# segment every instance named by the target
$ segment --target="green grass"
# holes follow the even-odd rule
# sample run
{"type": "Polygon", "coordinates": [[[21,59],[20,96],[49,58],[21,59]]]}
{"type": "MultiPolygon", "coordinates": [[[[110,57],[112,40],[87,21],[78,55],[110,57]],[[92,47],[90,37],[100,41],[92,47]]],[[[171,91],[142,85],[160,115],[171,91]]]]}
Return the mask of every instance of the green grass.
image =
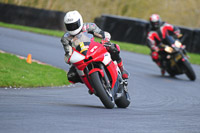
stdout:
{"type": "Polygon", "coordinates": [[[64,70],[47,65],[42,65],[35,62],[33,62],[30,64],[27,63],[26,60],[22,59],[19,59],[17,56],[6,53],[0,53],[0,87],[18,87],[16,88],[23,87],[35,87],[54,86],[61,86],[69,84],[68,80],[67,79],[66,73],[64,70]]]}
{"type": "MultiPolygon", "coordinates": [[[[0,22],[0,27],[4,27],[16,29],[26,31],[42,34],[53,36],[60,37],[64,34],[64,31],[58,31],[43,29],[31,27],[18,25],[3,23],[4,22],[0,22]]],[[[114,43],[119,44],[120,48],[123,50],[124,50],[137,53],[148,55],[150,54],[150,51],[148,47],[144,45],[141,45],[130,43],[115,41],[111,41],[114,43]]],[[[188,53],[189,57],[190,57],[190,61],[192,64],[196,64],[200,65],[200,54],[192,53],[188,53]]],[[[100,41],[100,39],[95,39],[98,41],[100,41]]]]}
{"type": "Polygon", "coordinates": [[[189,59],[192,64],[195,64],[200,65],[200,54],[188,53],[188,54],[190,58],[189,59]]]}
{"type": "Polygon", "coordinates": [[[145,45],[134,44],[130,43],[121,42],[115,41],[111,41],[114,43],[118,44],[122,50],[133,52],[137,53],[144,54],[148,55],[150,53],[150,49],[145,45]]]}
{"type": "Polygon", "coordinates": [[[43,34],[47,35],[60,37],[61,36],[65,33],[61,31],[51,30],[38,28],[25,26],[19,25],[11,24],[0,22],[0,27],[4,27],[14,29],[25,31],[32,32],[36,33],[43,34]]]}

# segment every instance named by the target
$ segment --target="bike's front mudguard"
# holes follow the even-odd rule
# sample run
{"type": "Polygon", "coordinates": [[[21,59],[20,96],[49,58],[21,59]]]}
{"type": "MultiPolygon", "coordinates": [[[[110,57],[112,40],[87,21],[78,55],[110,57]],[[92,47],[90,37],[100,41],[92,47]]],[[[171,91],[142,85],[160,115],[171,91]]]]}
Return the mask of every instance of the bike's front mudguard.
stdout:
{"type": "MultiPolygon", "coordinates": [[[[103,70],[99,68],[94,68],[88,72],[88,77],[87,75],[81,76],[82,81],[83,81],[88,88],[89,88],[92,93],[94,93],[94,90],[90,82],[90,75],[95,72],[99,72],[103,78],[105,76],[103,70]]],[[[118,74],[117,70],[117,66],[115,65],[113,61],[111,61],[106,67],[112,79],[112,83],[111,88],[114,88],[115,84],[117,80],[118,74]]]]}
{"type": "Polygon", "coordinates": [[[171,61],[171,69],[173,69],[174,70],[176,75],[181,74],[185,73],[184,72],[182,67],[183,63],[183,62],[188,61],[188,58],[183,55],[179,54],[177,55],[175,55],[177,56],[173,58],[175,59],[171,59],[170,63],[171,61]]]}
{"type": "MultiPolygon", "coordinates": [[[[102,77],[104,77],[104,73],[102,69],[98,68],[96,68],[92,69],[91,71],[89,71],[88,75],[89,77],[85,76],[87,75],[81,76],[82,81],[85,83],[85,84],[90,90],[93,94],[94,92],[94,90],[91,84],[90,80],[90,75],[95,72],[99,72],[100,73],[102,77]]],[[[113,79],[115,78],[111,79],[115,81],[114,83],[117,81],[113,79]]],[[[111,86],[113,87],[111,88],[113,88],[115,84],[111,86]]]]}
{"type": "Polygon", "coordinates": [[[102,69],[96,68],[92,69],[89,73],[89,75],[90,75],[95,72],[99,72],[100,73],[102,77],[104,77],[104,73],[102,69]]]}
{"type": "MultiPolygon", "coordinates": [[[[109,72],[110,75],[112,79],[112,83],[111,88],[113,88],[115,84],[115,83],[117,80],[118,75],[117,68],[113,61],[111,61],[106,67],[109,72]]],[[[98,68],[93,68],[95,69],[90,70],[89,75],[90,75],[95,72],[97,71],[102,75],[100,76],[104,77],[104,73],[102,69],[98,68]]]]}

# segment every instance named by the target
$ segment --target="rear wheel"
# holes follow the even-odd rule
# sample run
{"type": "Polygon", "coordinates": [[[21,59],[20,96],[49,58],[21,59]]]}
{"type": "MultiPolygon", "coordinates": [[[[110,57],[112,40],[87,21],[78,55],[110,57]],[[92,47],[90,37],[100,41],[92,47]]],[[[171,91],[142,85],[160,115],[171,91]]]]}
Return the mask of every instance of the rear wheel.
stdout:
{"type": "Polygon", "coordinates": [[[102,103],[103,103],[106,108],[110,109],[114,108],[115,103],[114,102],[114,98],[113,98],[111,90],[106,88],[105,82],[102,80],[104,80],[99,73],[100,72],[95,72],[91,74],[91,78],[93,85],[95,91],[97,95],[100,99],[102,103]]]}
{"type": "Polygon", "coordinates": [[[186,60],[183,62],[183,68],[185,73],[190,80],[194,81],[196,78],[193,68],[192,68],[190,63],[186,60]]]}
{"type": "Polygon", "coordinates": [[[122,108],[127,108],[129,106],[130,102],[130,97],[128,93],[129,92],[125,92],[123,89],[122,96],[121,97],[115,100],[115,102],[117,106],[117,107],[122,108]]]}

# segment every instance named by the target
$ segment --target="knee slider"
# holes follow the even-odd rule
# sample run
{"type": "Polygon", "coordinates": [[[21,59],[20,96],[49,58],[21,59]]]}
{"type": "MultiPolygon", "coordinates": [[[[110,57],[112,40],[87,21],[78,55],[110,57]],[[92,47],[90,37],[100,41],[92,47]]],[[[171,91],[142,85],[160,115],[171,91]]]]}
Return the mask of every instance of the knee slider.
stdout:
{"type": "Polygon", "coordinates": [[[152,54],[151,55],[153,60],[156,61],[159,59],[159,56],[157,52],[152,52],[152,54]]]}
{"type": "Polygon", "coordinates": [[[67,75],[67,77],[69,81],[73,81],[76,76],[75,72],[68,72],[67,75]]]}

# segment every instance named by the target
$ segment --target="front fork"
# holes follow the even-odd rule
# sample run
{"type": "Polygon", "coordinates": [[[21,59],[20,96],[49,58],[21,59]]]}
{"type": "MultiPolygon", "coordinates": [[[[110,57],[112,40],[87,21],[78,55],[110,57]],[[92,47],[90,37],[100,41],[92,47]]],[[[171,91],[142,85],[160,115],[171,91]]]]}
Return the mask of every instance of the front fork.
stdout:
{"type": "MultiPolygon", "coordinates": [[[[111,84],[109,79],[107,75],[103,65],[101,63],[100,65],[100,69],[103,70],[104,75],[103,73],[102,77],[104,80],[103,81],[105,82],[105,86],[103,86],[107,89],[106,90],[111,97],[113,97],[111,95],[113,94],[110,94],[111,88],[111,84]]],[[[91,82],[89,74],[90,70],[86,67],[85,69],[85,73],[89,83],[91,86],[89,86],[87,85],[91,92],[96,94],[94,89],[93,88],[93,83],[91,82]]]]}
{"type": "Polygon", "coordinates": [[[103,65],[101,63],[100,65],[100,69],[102,69],[104,74],[104,77],[103,77],[105,81],[106,87],[107,89],[111,89],[111,84],[109,79],[107,75],[103,65]]]}

